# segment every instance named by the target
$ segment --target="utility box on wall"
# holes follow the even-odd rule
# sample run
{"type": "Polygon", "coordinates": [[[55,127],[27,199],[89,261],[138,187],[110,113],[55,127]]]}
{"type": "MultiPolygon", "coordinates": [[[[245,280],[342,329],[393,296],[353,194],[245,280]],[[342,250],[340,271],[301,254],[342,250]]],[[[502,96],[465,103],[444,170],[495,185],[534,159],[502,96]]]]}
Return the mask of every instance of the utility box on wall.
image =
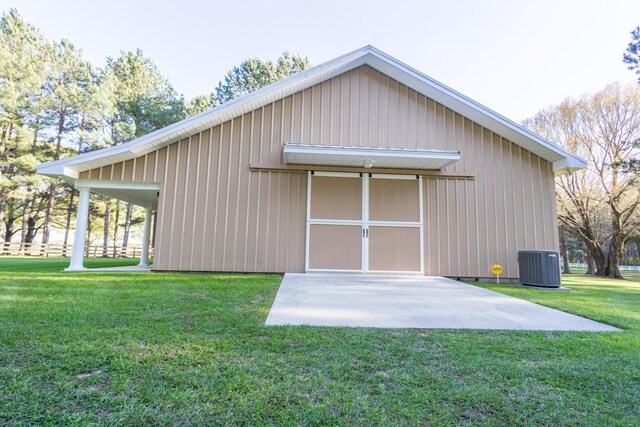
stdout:
{"type": "Polygon", "coordinates": [[[525,285],[529,285],[543,287],[557,288],[561,286],[561,279],[559,259],[559,251],[543,250],[518,251],[518,259],[520,275],[520,282],[525,285]]]}

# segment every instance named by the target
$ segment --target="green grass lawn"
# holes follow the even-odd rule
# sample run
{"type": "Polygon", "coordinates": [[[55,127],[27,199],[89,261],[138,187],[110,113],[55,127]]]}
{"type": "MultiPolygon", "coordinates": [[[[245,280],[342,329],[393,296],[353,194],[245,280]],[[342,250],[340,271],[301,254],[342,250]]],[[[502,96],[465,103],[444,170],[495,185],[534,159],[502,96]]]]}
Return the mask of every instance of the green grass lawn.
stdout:
{"type": "MultiPolygon", "coordinates": [[[[638,425],[640,413],[640,282],[596,279],[576,275],[565,277],[565,285],[574,289],[570,294],[491,285],[485,287],[618,326],[626,330],[618,333],[358,329],[303,327],[264,327],[264,322],[281,278],[273,275],[60,273],[67,260],[0,258],[0,424],[217,425],[398,425],[638,425]]],[[[123,265],[119,260],[94,260],[89,266],[123,265]]]]}

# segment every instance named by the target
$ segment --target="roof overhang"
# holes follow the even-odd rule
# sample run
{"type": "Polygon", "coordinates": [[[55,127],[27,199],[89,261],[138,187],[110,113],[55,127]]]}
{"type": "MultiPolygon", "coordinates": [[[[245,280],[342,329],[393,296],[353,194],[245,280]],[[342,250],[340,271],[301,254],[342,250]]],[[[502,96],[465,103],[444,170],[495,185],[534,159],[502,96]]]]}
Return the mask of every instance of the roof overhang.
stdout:
{"type": "Polygon", "coordinates": [[[70,180],[76,179],[80,172],[136,158],[252,111],[364,65],[371,67],[414,90],[454,111],[536,155],[552,163],[556,174],[567,173],[578,168],[586,168],[586,161],[578,156],[439,82],[371,46],[366,46],[229,102],[123,144],[39,165],[36,172],[44,175],[60,177],[70,180]]]}
{"type": "Polygon", "coordinates": [[[380,168],[426,170],[440,170],[460,159],[460,153],[455,151],[413,149],[399,149],[318,145],[299,144],[285,144],[283,150],[285,163],[293,165],[326,166],[335,166],[365,168],[380,168]]]}
{"type": "Polygon", "coordinates": [[[584,160],[576,156],[567,157],[553,162],[553,170],[556,176],[559,176],[567,174],[586,168],[587,164],[584,160]]]}

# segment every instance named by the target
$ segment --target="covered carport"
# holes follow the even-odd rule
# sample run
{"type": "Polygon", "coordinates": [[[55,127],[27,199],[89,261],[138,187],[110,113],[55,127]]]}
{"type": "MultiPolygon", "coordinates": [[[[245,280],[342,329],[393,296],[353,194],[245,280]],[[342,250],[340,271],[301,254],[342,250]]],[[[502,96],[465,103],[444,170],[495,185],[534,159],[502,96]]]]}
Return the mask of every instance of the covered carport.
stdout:
{"type": "Polygon", "coordinates": [[[143,269],[150,267],[148,263],[151,231],[151,223],[154,209],[157,209],[160,187],[158,183],[136,182],[125,182],[94,180],[87,180],[77,179],[74,184],[79,193],[79,197],[73,248],[69,267],[64,271],[86,271],[87,269],[84,265],[84,251],[89,213],[89,205],[91,193],[99,194],[132,203],[145,209],[145,214],[143,226],[143,234],[139,267],[143,269]]]}

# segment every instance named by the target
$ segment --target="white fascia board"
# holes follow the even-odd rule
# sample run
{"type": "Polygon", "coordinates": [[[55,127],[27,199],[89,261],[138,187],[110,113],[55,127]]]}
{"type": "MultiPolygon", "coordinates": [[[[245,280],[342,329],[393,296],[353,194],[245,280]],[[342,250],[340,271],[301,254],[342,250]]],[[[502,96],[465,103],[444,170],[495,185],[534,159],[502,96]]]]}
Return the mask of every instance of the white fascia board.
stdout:
{"type": "Polygon", "coordinates": [[[62,176],[67,177],[73,179],[77,179],[79,176],[79,172],[70,168],[65,166],[63,162],[61,165],[60,160],[56,162],[50,162],[38,165],[36,168],[36,172],[42,175],[53,177],[57,177],[62,176]]]}
{"type": "Polygon", "coordinates": [[[158,130],[142,137],[120,145],[48,163],[38,166],[37,171],[50,176],[62,176],[68,172],[73,175],[86,170],[138,157],[253,110],[349,71],[363,65],[368,65],[505,138],[548,161],[554,162],[565,159],[576,164],[586,164],[584,160],[501,115],[371,46],[366,46],[359,49],[258,90],[247,95],[158,130]],[[67,166],[64,170],[52,167],[59,165],[67,166]]]}

